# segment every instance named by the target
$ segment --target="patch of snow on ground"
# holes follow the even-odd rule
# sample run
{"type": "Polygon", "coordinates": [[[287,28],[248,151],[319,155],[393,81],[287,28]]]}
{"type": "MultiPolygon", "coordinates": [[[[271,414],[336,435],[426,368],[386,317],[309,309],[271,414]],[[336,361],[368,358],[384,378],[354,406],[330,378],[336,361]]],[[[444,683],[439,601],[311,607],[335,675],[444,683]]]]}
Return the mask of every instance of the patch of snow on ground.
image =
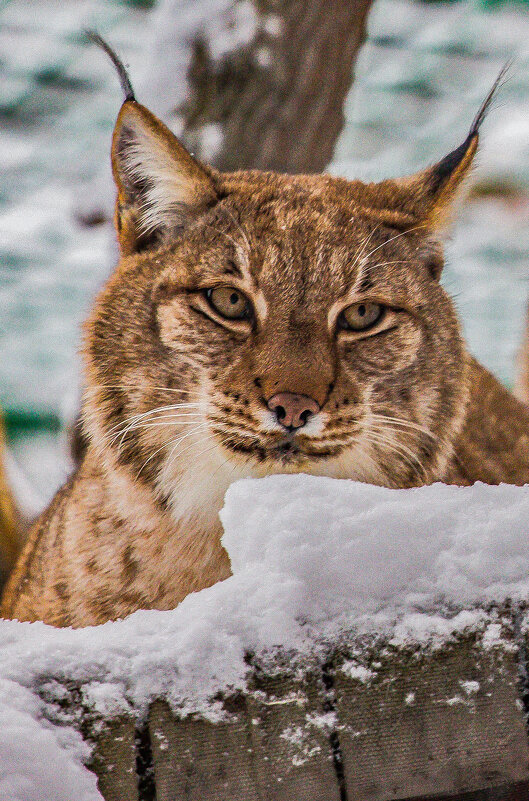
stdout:
{"type": "MultiPolygon", "coordinates": [[[[83,630],[55,629],[40,623],[0,622],[0,798],[31,800],[71,798],[99,799],[91,774],[82,767],[88,751],[63,711],[63,726],[53,725],[53,699],[60,701],[64,683],[81,686],[84,703],[105,716],[136,710],[142,713],[151,700],[162,695],[183,714],[197,710],[214,721],[224,714],[218,703],[210,700],[219,689],[244,688],[247,669],[245,652],[262,653],[280,646],[309,656],[314,647],[348,630],[358,634],[381,633],[397,644],[444,642],[458,632],[482,628],[491,648],[501,644],[500,632],[479,607],[482,603],[529,599],[529,543],[526,535],[529,516],[529,487],[475,485],[465,488],[437,485],[409,490],[392,490],[348,481],[299,475],[240,481],[229,488],[221,515],[225,531],[223,542],[231,558],[233,575],[225,581],[188,597],[172,612],[140,611],[121,621],[83,630]]],[[[469,681],[462,689],[467,697],[475,691],[469,681]]]]}
{"type": "Polygon", "coordinates": [[[97,790],[96,777],[83,766],[82,761],[88,757],[88,749],[74,729],[62,729],[48,725],[42,720],[39,700],[33,693],[16,682],[0,679],[0,798],[6,801],[52,801],[102,801],[102,797],[97,790]]]}

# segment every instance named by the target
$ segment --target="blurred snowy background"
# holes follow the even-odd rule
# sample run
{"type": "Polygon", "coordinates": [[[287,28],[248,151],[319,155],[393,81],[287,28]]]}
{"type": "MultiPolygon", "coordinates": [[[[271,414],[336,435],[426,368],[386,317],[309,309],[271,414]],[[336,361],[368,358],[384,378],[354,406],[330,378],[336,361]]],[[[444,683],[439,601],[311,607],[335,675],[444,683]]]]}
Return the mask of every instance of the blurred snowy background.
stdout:
{"type": "MultiPolygon", "coordinates": [[[[117,258],[112,230],[107,223],[98,223],[99,212],[112,208],[113,196],[108,165],[111,130],[122,99],[116,77],[104,55],[87,42],[82,29],[95,28],[108,39],[128,64],[139,99],[165,118],[185,92],[186,56],[174,43],[207,28],[212,11],[231,5],[225,0],[69,0],[4,0],[0,2],[0,155],[3,179],[0,188],[0,404],[6,411],[12,451],[42,500],[48,497],[69,470],[61,428],[78,403],[80,325],[96,292],[117,258]]],[[[515,58],[510,78],[483,129],[481,154],[470,201],[461,210],[453,229],[444,284],[457,301],[472,352],[508,386],[513,382],[515,353],[520,341],[529,286],[529,8],[523,4],[487,4],[471,1],[425,3],[417,0],[376,0],[369,16],[368,37],[357,62],[356,79],[345,104],[346,123],[329,170],[341,176],[379,178],[414,171],[440,158],[463,139],[478,106],[505,60],[515,58]]]]}

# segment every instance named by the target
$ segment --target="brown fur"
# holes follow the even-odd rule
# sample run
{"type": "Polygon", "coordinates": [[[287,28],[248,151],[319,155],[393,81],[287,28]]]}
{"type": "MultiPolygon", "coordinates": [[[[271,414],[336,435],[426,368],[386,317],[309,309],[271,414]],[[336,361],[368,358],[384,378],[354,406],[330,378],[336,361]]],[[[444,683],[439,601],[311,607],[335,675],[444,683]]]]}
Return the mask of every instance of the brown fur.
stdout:
{"type": "Polygon", "coordinates": [[[517,354],[516,363],[517,371],[516,369],[515,383],[513,394],[523,402],[529,403],[529,309],[526,313],[525,325],[521,343],[517,354]]]}
{"type": "Polygon", "coordinates": [[[462,147],[432,168],[409,178],[368,185],[325,176],[288,176],[255,172],[219,174],[195,162],[166,128],[134,101],[127,101],[120,114],[113,140],[113,163],[118,192],[116,223],[122,254],[118,267],[100,294],[85,329],[85,394],[82,425],[89,444],[84,463],[36,524],[3,600],[3,615],[26,620],[41,619],[55,625],[87,625],[121,617],[139,608],[171,609],[189,593],[228,577],[231,566],[221,546],[218,513],[228,484],[239,477],[300,472],[354,479],[392,487],[409,487],[440,481],[468,484],[475,481],[524,483],[529,480],[529,411],[466,353],[453,303],[438,281],[442,268],[440,232],[456,190],[467,173],[477,145],[477,126],[462,147]],[[267,400],[278,392],[294,392],[313,398],[322,410],[295,433],[286,433],[267,407],[267,400]],[[215,286],[235,287],[252,301],[254,319],[225,320],[210,304],[204,291],[215,286]],[[373,329],[357,333],[336,327],[343,308],[360,301],[384,305],[386,314],[373,329]]]}
{"type": "Polygon", "coordinates": [[[5,466],[6,456],[4,431],[0,412],[0,552],[1,556],[0,573],[0,581],[2,581],[12,568],[16,559],[19,543],[17,535],[18,522],[13,498],[8,483],[5,466]]]}

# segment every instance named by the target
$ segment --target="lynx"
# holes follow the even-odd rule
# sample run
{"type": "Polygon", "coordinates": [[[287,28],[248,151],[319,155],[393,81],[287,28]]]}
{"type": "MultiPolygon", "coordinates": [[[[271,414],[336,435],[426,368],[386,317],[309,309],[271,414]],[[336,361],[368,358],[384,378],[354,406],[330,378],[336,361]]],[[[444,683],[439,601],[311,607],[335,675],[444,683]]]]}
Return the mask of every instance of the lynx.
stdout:
{"type": "Polygon", "coordinates": [[[20,526],[20,521],[17,514],[7,475],[5,439],[1,408],[0,411],[0,551],[2,555],[2,560],[0,564],[0,580],[4,579],[6,575],[13,566],[18,548],[17,530],[20,526]]]}
{"type": "Polygon", "coordinates": [[[249,171],[223,174],[195,160],[168,128],[137,101],[122,64],[108,46],[100,42],[115,63],[125,94],[112,140],[112,165],[117,191],[115,222],[121,255],[117,268],[99,295],[84,330],[85,392],[82,416],[88,447],[83,462],[35,525],[4,595],[3,615],[24,620],[42,620],[57,626],[88,626],[124,616],[140,608],[170,609],[187,595],[230,576],[230,563],[221,545],[220,508],[228,485],[238,478],[302,472],[404,489],[437,481],[466,485],[476,481],[523,483],[529,480],[529,412],[467,353],[453,303],[439,282],[443,266],[442,236],[454,198],[471,167],[490,93],[462,144],[437,164],[412,176],[369,184],[321,175],[287,175],[249,171]]]}

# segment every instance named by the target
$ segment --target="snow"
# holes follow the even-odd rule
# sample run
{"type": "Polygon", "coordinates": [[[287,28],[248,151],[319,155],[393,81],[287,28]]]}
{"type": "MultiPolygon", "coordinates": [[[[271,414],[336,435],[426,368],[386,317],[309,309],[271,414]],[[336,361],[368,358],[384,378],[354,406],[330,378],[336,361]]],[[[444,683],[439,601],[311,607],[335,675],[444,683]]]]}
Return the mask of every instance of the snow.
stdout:
{"type": "Polygon", "coordinates": [[[74,798],[78,801],[94,801],[102,798],[96,788],[96,777],[83,767],[81,759],[88,757],[88,749],[74,730],[69,730],[70,737],[65,740],[60,735],[65,733],[61,729],[48,727],[40,718],[38,698],[29,691],[12,682],[0,681],[0,798],[9,801],[70,801],[74,798]]]}
{"type": "Polygon", "coordinates": [[[346,660],[341,667],[342,672],[350,678],[359,681],[364,684],[369,684],[370,680],[375,676],[375,672],[351,660],[346,660]]]}
{"type": "MultiPolygon", "coordinates": [[[[529,600],[529,545],[527,535],[529,487],[475,485],[464,488],[437,485],[409,490],[392,490],[348,481],[298,475],[245,480],[230,486],[221,516],[225,531],[223,541],[231,559],[233,575],[225,581],[187,597],[177,609],[168,612],[140,611],[124,620],[92,628],[72,630],[14,621],[0,622],[0,797],[24,801],[68,798],[99,799],[92,776],[83,766],[89,752],[76,730],[76,718],[63,703],[72,685],[80,688],[83,704],[104,717],[125,713],[143,714],[152,700],[163,695],[182,716],[194,710],[214,721],[224,716],[220,702],[211,700],[217,692],[244,688],[248,667],[244,657],[249,650],[263,658],[279,648],[308,661],[347,633],[350,639],[381,635],[395,645],[437,648],[461,632],[478,631],[486,648],[508,648],[501,635],[501,624],[484,611],[483,604],[529,600]]],[[[345,674],[368,685],[377,667],[372,661],[368,670],[355,657],[362,654],[361,643],[344,666],[345,674]]],[[[468,679],[451,703],[467,703],[480,687],[468,679]]]]}
{"type": "Polygon", "coordinates": [[[231,557],[234,573],[247,572],[252,565],[273,575],[295,576],[305,596],[302,607],[315,623],[345,614],[357,619],[387,610],[434,609],[452,602],[463,606],[504,600],[507,595],[517,601],[529,592],[529,544],[527,540],[527,521],[529,517],[529,489],[505,485],[493,487],[478,483],[470,488],[437,485],[405,491],[393,490],[347,481],[301,476],[290,479],[273,475],[258,482],[239,482],[231,487],[221,516],[226,532],[223,540],[231,557]]]}

